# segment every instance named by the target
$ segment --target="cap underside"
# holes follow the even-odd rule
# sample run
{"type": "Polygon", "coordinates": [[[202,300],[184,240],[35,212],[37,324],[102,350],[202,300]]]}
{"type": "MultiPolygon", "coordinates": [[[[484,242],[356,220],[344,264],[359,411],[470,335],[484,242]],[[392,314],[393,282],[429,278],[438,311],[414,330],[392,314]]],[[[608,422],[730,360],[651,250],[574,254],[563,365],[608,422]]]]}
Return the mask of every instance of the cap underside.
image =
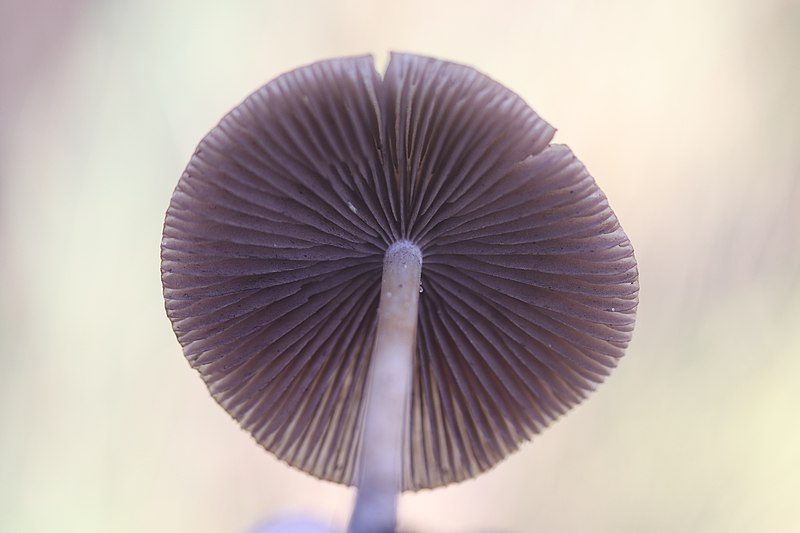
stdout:
{"type": "Polygon", "coordinates": [[[638,292],[637,270],[632,248],[599,186],[566,146],[548,145],[555,131],[512,92],[469,67],[411,55],[393,54],[384,78],[376,72],[371,56],[323,61],[280,76],[248,97],[202,140],[180,180],[167,211],[162,248],[162,275],[167,311],[186,356],[220,404],[265,447],[281,459],[320,478],[352,485],[363,414],[362,397],[375,333],[383,254],[392,243],[405,239],[414,242],[424,253],[413,392],[404,461],[404,490],[434,487],[466,479],[486,470],[583,399],[613,368],[632,336],[638,292]]]}

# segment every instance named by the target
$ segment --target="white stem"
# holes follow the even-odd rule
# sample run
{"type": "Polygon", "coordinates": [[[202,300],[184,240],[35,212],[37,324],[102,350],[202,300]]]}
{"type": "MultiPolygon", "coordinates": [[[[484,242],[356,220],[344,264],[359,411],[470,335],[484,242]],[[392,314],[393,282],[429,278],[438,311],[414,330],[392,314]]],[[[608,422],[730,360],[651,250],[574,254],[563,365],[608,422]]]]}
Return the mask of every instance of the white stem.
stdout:
{"type": "Polygon", "coordinates": [[[402,461],[404,429],[409,417],[416,335],[422,256],[419,247],[407,241],[400,241],[393,244],[385,254],[376,338],[371,359],[366,392],[365,423],[360,452],[358,490],[355,506],[348,531],[352,533],[386,533],[395,531],[397,500],[402,481],[402,461]]]}

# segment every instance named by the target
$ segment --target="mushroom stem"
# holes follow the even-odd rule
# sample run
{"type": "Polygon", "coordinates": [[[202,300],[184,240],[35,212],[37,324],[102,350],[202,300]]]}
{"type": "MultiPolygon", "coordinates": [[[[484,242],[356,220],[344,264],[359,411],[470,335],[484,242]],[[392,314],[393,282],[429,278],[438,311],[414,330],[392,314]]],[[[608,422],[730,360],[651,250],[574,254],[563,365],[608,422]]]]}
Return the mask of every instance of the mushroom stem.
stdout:
{"type": "Polygon", "coordinates": [[[359,460],[358,492],[348,531],[352,533],[382,533],[395,531],[397,498],[402,486],[402,466],[403,438],[409,415],[416,336],[422,256],[420,249],[410,241],[398,241],[390,246],[385,255],[384,260],[377,332],[371,360],[366,392],[365,420],[359,460]]]}

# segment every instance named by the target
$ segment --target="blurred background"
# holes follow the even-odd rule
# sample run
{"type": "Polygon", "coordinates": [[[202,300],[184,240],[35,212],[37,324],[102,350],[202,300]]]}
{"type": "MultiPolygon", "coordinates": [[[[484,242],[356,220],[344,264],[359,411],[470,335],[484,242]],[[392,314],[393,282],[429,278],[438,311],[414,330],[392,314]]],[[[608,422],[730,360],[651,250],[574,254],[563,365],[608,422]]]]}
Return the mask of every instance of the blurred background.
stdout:
{"type": "Polygon", "coordinates": [[[800,39],[800,2],[793,0],[668,0],[432,2],[278,1],[214,2],[197,1],[1,0],[0,13],[0,532],[245,532],[265,519],[304,511],[333,526],[345,525],[354,493],[291,469],[267,454],[218,407],[184,359],[163,310],[159,272],[161,225],[172,190],[197,143],[233,105],[276,75],[300,65],[333,56],[372,53],[382,70],[390,50],[414,52],[473,65],[521,95],[540,115],[560,129],[555,141],[570,145],[603,187],[636,249],[641,272],[641,301],[635,338],[616,372],[587,402],[486,475],[456,486],[401,497],[400,525],[421,532],[738,532],[783,533],[800,531],[800,39]]]}

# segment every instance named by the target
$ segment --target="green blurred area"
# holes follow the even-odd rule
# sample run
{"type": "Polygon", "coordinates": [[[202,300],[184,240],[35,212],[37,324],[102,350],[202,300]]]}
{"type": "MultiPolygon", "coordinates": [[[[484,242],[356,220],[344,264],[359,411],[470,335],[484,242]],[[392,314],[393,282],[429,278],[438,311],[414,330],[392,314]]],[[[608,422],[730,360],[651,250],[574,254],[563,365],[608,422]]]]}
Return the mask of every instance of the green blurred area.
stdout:
{"type": "Polygon", "coordinates": [[[514,90],[559,130],[555,141],[570,145],[601,184],[637,251],[641,276],[641,301],[635,338],[619,368],[589,401],[489,473],[457,486],[402,497],[401,523],[412,530],[442,532],[739,532],[780,533],[800,531],[800,142],[800,3],[795,0],[547,2],[205,2],[5,0],[0,21],[0,253],[0,532],[243,532],[262,519],[304,510],[331,524],[345,523],[353,492],[294,471],[263,451],[217,406],[183,358],[163,310],[158,259],[162,219],[174,185],[199,140],[221,116],[259,86],[290,68],[332,56],[372,53],[382,68],[389,50],[410,51],[470,64],[514,90]]]}

